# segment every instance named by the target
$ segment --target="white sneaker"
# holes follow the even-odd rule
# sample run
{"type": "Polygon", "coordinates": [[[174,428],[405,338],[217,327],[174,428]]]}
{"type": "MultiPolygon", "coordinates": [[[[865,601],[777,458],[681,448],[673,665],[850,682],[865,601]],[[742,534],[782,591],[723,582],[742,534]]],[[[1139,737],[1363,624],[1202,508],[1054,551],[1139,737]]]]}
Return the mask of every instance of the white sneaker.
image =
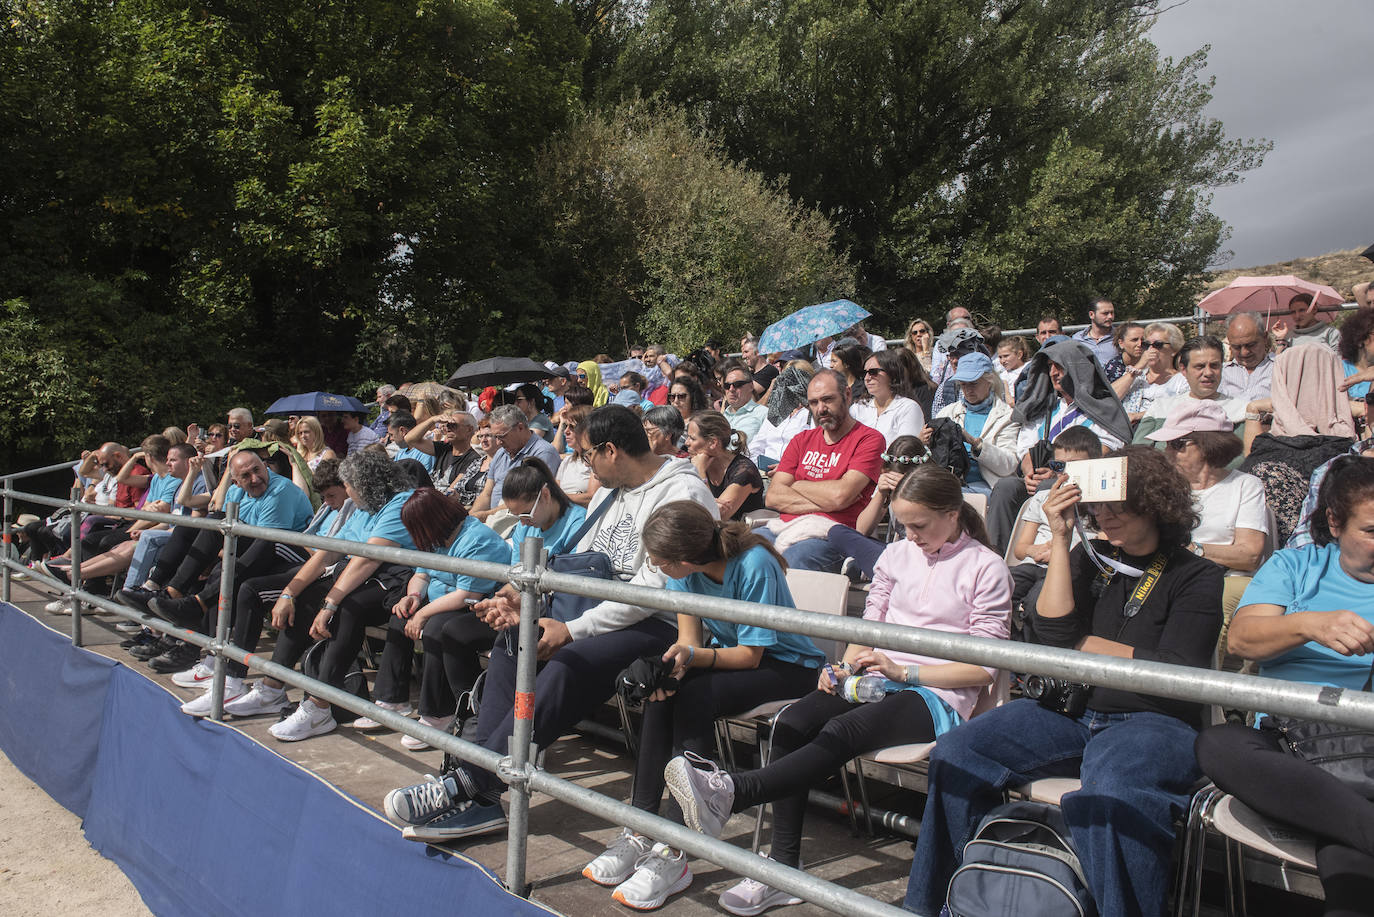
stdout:
{"type": "MultiPolygon", "coordinates": [[[[413,712],[412,706],[407,702],[396,702],[374,701],[373,703],[385,710],[409,717],[413,712]]],[[[360,716],[351,723],[352,728],[360,730],[370,730],[384,728],[378,721],[366,716],[360,716]]]]}
{"type": "MultiPolygon", "coordinates": [[[[190,669],[174,674],[171,679],[174,684],[181,687],[191,688],[200,687],[209,683],[213,677],[213,668],[207,658],[198,662],[190,669]]],[[[235,679],[241,683],[243,679],[235,679]]],[[[226,700],[228,695],[226,690],[226,700]]]]}
{"type": "MultiPolygon", "coordinates": [[[[455,717],[438,718],[426,716],[420,716],[419,723],[444,731],[450,729],[455,721],[455,717]]],[[[423,740],[409,735],[403,735],[400,742],[404,748],[415,751],[428,749],[432,746],[423,740]]]]}
{"type": "Polygon", "coordinates": [[[803,900],[786,892],[775,889],[752,878],[745,878],[736,885],[722,893],[718,900],[721,907],[728,912],[739,917],[754,917],[773,907],[800,904],[803,900]]]}
{"type": "Polygon", "coordinates": [[[115,624],[115,628],[120,632],[128,634],[138,633],[143,630],[143,625],[137,621],[125,620],[120,620],[115,624]]]}
{"type": "Polygon", "coordinates": [[[292,715],[270,727],[269,732],[280,741],[293,742],[328,733],[336,729],[336,722],[333,717],[331,706],[320,707],[307,697],[303,699],[292,715]]]}
{"type": "Polygon", "coordinates": [[[230,702],[225,701],[225,712],[238,717],[248,717],[276,713],[288,706],[289,702],[284,688],[273,688],[258,680],[249,692],[230,702]]]}
{"type": "Polygon", "coordinates": [[[70,608],[69,601],[65,598],[58,598],[47,603],[44,607],[45,612],[52,614],[70,614],[70,608]]]}
{"type": "MultiPolygon", "coordinates": [[[[212,704],[211,700],[212,686],[206,685],[203,694],[181,705],[182,712],[191,716],[200,717],[210,716],[212,704]]],[[[227,676],[225,680],[223,700],[226,706],[231,701],[245,696],[249,692],[242,679],[227,676]]]]}
{"type": "Polygon", "coordinates": [[[611,887],[617,886],[624,882],[634,873],[637,862],[646,854],[650,852],[652,842],[647,838],[637,834],[628,828],[622,828],[618,836],[608,845],[606,850],[589,863],[582,871],[582,875],[596,884],[611,887]]]}
{"type": "Polygon", "coordinates": [[[666,844],[655,843],[650,852],[638,859],[633,875],[614,890],[612,898],[625,906],[638,910],[652,910],[663,906],[668,897],[685,889],[691,884],[693,876],[685,855],[681,852],[674,853],[666,844]]]}

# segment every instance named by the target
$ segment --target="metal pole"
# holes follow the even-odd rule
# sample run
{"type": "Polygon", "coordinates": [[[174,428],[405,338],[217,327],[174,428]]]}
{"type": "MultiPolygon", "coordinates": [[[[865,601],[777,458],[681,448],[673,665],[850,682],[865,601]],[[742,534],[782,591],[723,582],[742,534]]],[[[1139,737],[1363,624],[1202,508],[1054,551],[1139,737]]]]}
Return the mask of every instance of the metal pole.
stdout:
{"type": "MultiPolygon", "coordinates": [[[[11,478],[4,478],[5,491],[3,502],[3,549],[7,558],[10,556],[13,542],[12,527],[12,498],[9,492],[13,482],[11,478]]],[[[4,566],[0,576],[0,600],[7,603],[11,601],[11,572],[9,566],[4,566]]]]}
{"type": "Polygon", "coordinates": [[[79,647],[83,645],[81,603],[74,593],[83,588],[80,570],[81,556],[81,511],[79,505],[83,489],[78,485],[72,487],[72,502],[70,540],[70,577],[72,592],[69,596],[70,608],[72,620],[71,629],[73,646],[79,647]]]}
{"type": "Polygon", "coordinates": [[[221,650],[228,643],[230,622],[232,617],[235,580],[234,574],[237,552],[237,538],[232,528],[238,517],[238,502],[230,502],[225,507],[225,533],[221,557],[221,581],[218,602],[215,641],[211,649],[213,660],[213,675],[211,687],[211,708],[210,719],[220,722],[223,718],[224,687],[226,675],[226,660],[221,650]]]}
{"type": "Polygon", "coordinates": [[[517,654],[513,732],[510,742],[511,795],[510,800],[506,885],[514,894],[524,897],[529,891],[526,879],[529,798],[528,773],[533,756],[531,751],[537,668],[538,621],[541,603],[538,582],[543,570],[541,559],[543,544],[542,537],[528,537],[521,544],[521,578],[516,584],[521,591],[521,608],[517,654]]]}

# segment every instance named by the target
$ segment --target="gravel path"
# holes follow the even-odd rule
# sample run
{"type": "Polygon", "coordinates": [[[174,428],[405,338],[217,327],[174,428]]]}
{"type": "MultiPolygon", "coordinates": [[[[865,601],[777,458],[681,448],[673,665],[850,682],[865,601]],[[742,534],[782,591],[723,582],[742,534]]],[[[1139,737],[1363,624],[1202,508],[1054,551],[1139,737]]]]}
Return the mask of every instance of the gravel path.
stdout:
{"type": "Polygon", "coordinates": [[[10,917],[86,917],[141,917],[150,913],[132,884],[113,862],[101,856],[87,843],[78,818],[57,803],[13,765],[6,756],[0,755],[0,913],[10,917]]]}

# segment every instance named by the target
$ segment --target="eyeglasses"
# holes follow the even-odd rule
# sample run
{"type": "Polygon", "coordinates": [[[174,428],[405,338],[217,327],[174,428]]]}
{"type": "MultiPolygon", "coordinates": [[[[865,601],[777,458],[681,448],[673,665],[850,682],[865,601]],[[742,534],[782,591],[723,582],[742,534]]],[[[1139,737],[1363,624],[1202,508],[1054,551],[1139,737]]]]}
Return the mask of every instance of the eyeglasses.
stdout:
{"type": "Polygon", "coordinates": [[[1119,516],[1126,512],[1126,503],[1121,501],[1089,503],[1080,504],[1083,514],[1090,520],[1096,524],[1099,515],[1119,516]]]}
{"type": "Polygon", "coordinates": [[[729,389],[740,389],[748,387],[752,387],[752,380],[738,380],[736,381],[728,381],[724,383],[724,386],[729,389]]]}
{"type": "Polygon", "coordinates": [[[584,372],[574,372],[570,374],[570,378],[575,380],[584,381],[588,380],[588,375],[584,372]]]}
{"type": "Polygon", "coordinates": [[[1164,340],[1158,340],[1156,341],[1152,341],[1146,342],[1145,346],[1154,349],[1162,349],[1172,346],[1170,341],[1164,340]]]}
{"type": "Polygon", "coordinates": [[[208,433],[208,438],[215,438],[222,439],[225,437],[225,433],[221,431],[214,431],[208,433]]]}
{"type": "Polygon", "coordinates": [[[226,423],[228,427],[232,429],[237,429],[247,425],[242,422],[232,421],[226,423]]]}
{"type": "Polygon", "coordinates": [[[534,525],[534,517],[546,488],[546,486],[541,488],[536,497],[536,499],[527,513],[518,514],[517,518],[519,522],[527,525],[534,525]]]}
{"type": "Polygon", "coordinates": [[[1188,446],[1193,444],[1195,441],[1186,437],[1181,437],[1170,441],[1166,445],[1166,449],[1173,451],[1181,451],[1188,446]]]}
{"type": "Polygon", "coordinates": [[[873,377],[884,373],[885,371],[880,368],[869,368],[864,370],[864,375],[867,377],[873,377]]]}
{"type": "Polygon", "coordinates": [[[600,452],[608,443],[603,442],[599,444],[591,445],[583,452],[581,459],[584,466],[592,468],[592,458],[600,453],[600,452]]]}
{"type": "Polygon", "coordinates": [[[928,335],[932,332],[929,329],[923,327],[919,328],[912,328],[909,332],[909,334],[914,335],[928,335]]]}
{"type": "Polygon", "coordinates": [[[490,436],[499,442],[504,442],[505,439],[515,431],[508,429],[505,433],[497,434],[494,432],[490,433],[490,436]]]}
{"type": "Polygon", "coordinates": [[[1059,474],[1064,472],[1066,468],[1066,462],[1056,460],[1052,460],[1047,463],[1047,467],[1055,474],[1059,474]]]}
{"type": "Polygon", "coordinates": [[[670,393],[667,398],[671,401],[686,400],[690,399],[690,393],[670,393]]]}

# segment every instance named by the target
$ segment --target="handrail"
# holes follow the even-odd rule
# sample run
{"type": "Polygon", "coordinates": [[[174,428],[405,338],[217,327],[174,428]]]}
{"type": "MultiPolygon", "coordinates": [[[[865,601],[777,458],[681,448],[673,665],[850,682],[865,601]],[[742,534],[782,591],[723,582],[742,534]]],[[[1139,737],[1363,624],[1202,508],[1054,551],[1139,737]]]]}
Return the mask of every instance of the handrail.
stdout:
{"type": "MultiPolygon", "coordinates": [[[[67,595],[73,606],[73,643],[79,646],[83,602],[209,650],[216,658],[212,697],[221,701],[226,657],[324,700],[366,716],[494,773],[510,786],[512,794],[506,885],[524,895],[528,795],[534,789],[839,913],[899,917],[903,911],[637,809],[539,770],[525,746],[507,757],[396,714],[233,645],[227,637],[233,594],[232,540],[247,536],[512,583],[523,593],[517,657],[517,696],[534,697],[535,608],[539,593],[554,590],[658,610],[692,614],[865,645],[876,646],[1017,671],[1048,674],[1102,686],[1179,699],[1291,715],[1374,729],[1374,694],[1139,660],[1127,660],[1061,649],[815,613],[551,572],[543,565],[541,538],[526,539],[521,564],[514,566],[251,526],[235,520],[236,506],[222,520],[175,516],[68,501],[14,491],[10,476],[2,475],[6,533],[12,497],[72,509],[74,531],[86,512],[222,531],[227,539],[216,636],[212,638],[135,611],[81,589],[79,556],[74,556],[72,587],[0,556],[7,602],[10,570],[23,570],[36,580],[67,595]]],[[[528,724],[522,724],[515,734],[527,743],[528,724]]],[[[521,718],[529,721],[534,704],[526,702],[521,718]]],[[[222,705],[212,702],[212,718],[222,716],[222,705]]]]}
{"type": "Polygon", "coordinates": [[[3,480],[8,482],[18,479],[36,476],[64,469],[75,469],[82,463],[78,460],[55,463],[50,465],[18,472],[3,474],[3,480]]]}

